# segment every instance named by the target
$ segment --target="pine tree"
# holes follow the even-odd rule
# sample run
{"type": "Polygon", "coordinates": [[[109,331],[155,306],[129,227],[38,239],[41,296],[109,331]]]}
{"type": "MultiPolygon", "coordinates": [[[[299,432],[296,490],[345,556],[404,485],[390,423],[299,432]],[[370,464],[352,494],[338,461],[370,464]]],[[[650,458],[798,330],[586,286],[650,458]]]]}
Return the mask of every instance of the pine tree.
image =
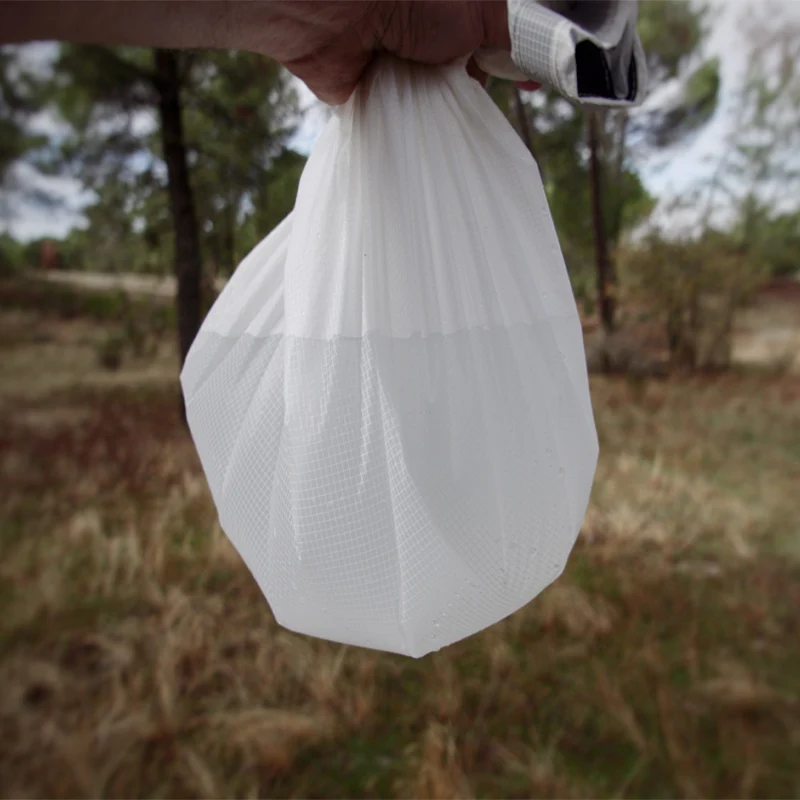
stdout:
{"type": "Polygon", "coordinates": [[[139,48],[63,45],[46,94],[74,131],[60,151],[75,175],[98,193],[97,215],[118,227],[121,240],[139,236],[151,253],[172,250],[177,283],[178,339],[182,363],[203,320],[203,257],[230,272],[242,253],[236,245],[236,230],[254,195],[262,194],[274,161],[281,153],[296,113],[296,100],[288,75],[273,62],[248,53],[151,51],[139,48]],[[123,196],[114,209],[101,209],[110,193],[123,196]],[[169,227],[165,226],[165,196],[168,200],[169,227]]]}

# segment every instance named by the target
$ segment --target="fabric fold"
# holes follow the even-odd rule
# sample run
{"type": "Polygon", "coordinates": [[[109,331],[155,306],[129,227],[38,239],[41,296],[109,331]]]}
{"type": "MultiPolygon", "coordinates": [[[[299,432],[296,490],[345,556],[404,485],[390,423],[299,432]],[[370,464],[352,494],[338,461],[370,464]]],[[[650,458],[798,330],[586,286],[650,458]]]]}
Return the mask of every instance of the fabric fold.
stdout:
{"type": "Polygon", "coordinates": [[[480,50],[476,53],[476,61],[483,70],[495,76],[519,81],[532,80],[553,87],[567,98],[587,104],[617,107],[635,106],[643,101],[647,87],[646,65],[642,46],[636,31],[638,0],[508,0],[508,21],[512,48],[511,52],[480,50]]]}

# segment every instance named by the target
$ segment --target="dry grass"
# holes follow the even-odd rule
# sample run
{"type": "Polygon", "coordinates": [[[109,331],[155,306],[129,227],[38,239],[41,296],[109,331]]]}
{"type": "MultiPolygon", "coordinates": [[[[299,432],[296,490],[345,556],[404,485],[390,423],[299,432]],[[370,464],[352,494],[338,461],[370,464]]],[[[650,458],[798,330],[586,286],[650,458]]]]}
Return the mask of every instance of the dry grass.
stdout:
{"type": "Polygon", "coordinates": [[[800,541],[796,495],[800,480],[800,383],[797,379],[736,377],[639,385],[599,379],[593,387],[602,447],[597,483],[583,535],[563,577],[527,608],[477,636],[418,662],[310,639],[281,630],[219,526],[190,442],[177,420],[175,380],[155,377],[144,386],[129,369],[105,383],[82,349],[96,331],[43,330],[36,319],[3,314],[4,354],[12,356],[0,384],[0,687],[0,795],[8,797],[190,796],[415,797],[799,796],[800,541]]]}

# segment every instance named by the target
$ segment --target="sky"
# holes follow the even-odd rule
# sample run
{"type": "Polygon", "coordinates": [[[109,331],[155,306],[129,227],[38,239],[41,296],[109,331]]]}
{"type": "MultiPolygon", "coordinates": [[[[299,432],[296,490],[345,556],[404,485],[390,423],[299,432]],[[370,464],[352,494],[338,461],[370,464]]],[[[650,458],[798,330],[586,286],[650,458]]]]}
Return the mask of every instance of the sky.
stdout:
{"type": "MultiPolygon", "coordinates": [[[[719,153],[720,148],[735,121],[736,90],[742,83],[746,69],[746,40],[745,35],[747,15],[759,0],[711,0],[710,4],[714,18],[703,56],[720,58],[721,88],[720,102],[714,116],[691,144],[670,148],[661,156],[653,159],[642,168],[643,178],[649,190],[656,196],[668,196],[681,193],[702,174],[711,168],[707,161],[719,153]]],[[[775,5],[795,8],[800,12],[800,0],[779,0],[775,5]]],[[[664,94],[669,93],[671,87],[664,87],[664,94]]],[[[659,99],[653,96],[650,101],[659,99]]]]}
{"type": "MultiPolygon", "coordinates": [[[[648,190],[657,197],[668,198],[681,194],[700,176],[712,168],[710,163],[720,151],[731,125],[735,124],[735,95],[746,68],[744,32],[748,13],[768,7],[762,0],[710,0],[715,16],[705,54],[720,57],[722,84],[721,103],[714,117],[697,137],[687,145],[672,148],[659,157],[642,165],[642,176],[648,190]]],[[[17,187],[47,189],[61,201],[55,207],[45,209],[23,200],[19,194],[0,193],[0,212],[11,207],[14,213],[6,228],[16,238],[27,240],[45,236],[62,237],[81,220],[80,206],[89,199],[78,182],[66,177],[43,177],[26,165],[18,165],[13,176],[17,187]]],[[[300,125],[289,145],[301,152],[309,153],[327,120],[327,110],[301,82],[296,81],[303,111],[300,125]]],[[[25,45],[24,52],[30,66],[44,68],[55,52],[55,46],[47,43],[25,45]]],[[[33,129],[38,132],[51,134],[59,132],[59,123],[52,115],[42,113],[33,120],[33,129]]],[[[776,0],[773,6],[779,6],[781,11],[800,19],[800,0],[776,0]]],[[[144,115],[136,122],[145,130],[155,122],[144,115]]]]}

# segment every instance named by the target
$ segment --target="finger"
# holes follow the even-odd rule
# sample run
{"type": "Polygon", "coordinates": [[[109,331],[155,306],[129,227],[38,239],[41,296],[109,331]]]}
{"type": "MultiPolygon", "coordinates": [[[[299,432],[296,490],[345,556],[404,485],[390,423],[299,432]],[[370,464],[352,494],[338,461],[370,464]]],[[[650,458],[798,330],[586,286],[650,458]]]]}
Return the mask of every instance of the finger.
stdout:
{"type": "Polygon", "coordinates": [[[346,39],[340,39],[329,45],[293,61],[284,62],[283,66],[303,81],[318,98],[329,105],[339,105],[345,103],[355,89],[372,58],[372,53],[363,49],[357,39],[350,37],[346,39]]]}

